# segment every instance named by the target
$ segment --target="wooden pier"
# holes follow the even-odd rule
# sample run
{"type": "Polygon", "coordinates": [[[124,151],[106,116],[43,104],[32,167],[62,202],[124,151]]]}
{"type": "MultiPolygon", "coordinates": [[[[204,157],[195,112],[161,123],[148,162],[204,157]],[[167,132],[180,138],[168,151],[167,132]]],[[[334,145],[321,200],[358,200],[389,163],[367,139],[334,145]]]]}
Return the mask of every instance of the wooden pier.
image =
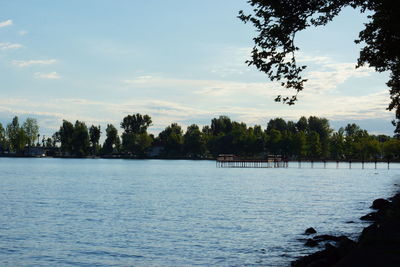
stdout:
{"type": "Polygon", "coordinates": [[[218,156],[216,163],[216,167],[227,168],[288,168],[288,161],[283,160],[281,156],[277,155],[270,155],[265,159],[248,159],[240,158],[230,154],[223,154],[218,156]]]}

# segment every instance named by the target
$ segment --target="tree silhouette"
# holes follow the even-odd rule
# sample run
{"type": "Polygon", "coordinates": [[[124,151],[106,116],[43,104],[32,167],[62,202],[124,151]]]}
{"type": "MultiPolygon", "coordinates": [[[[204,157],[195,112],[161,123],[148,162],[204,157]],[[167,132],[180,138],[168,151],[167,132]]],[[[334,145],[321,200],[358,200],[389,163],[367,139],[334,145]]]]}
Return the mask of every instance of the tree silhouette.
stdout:
{"type": "Polygon", "coordinates": [[[359,8],[361,13],[367,11],[371,13],[368,17],[369,21],[360,33],[358,39],[354,42],[366,44],[361,50],[356,67],[367,65],[379,72],[387,71],[391,74],[387,84],[390,89],[391,101],[387,109],[395,111],[397,121],[393,123],[396,127],[395,133],[400,134],[400,2],[393,0],[267,0],[248,0],[249,4],[254,8],[252,14],[246,14],[242,11],[239,12],[239,18],[246,23],[252,23],[259,35],[254,38],[255,44],[252,51],[252,58],[247,63],[254,66],[269,77],[273,81],[280,81],[282,86],[295,91],[293,95],[283,97],[279,94],[275,100],[281,102],[292,105],[296,102],[298,93],[303,90],[306,80],[300,75],[306,66],[299,66],[296,61],[295,52],[300,49],[295,45],[295,37],[297,33],[311,26],[324,26],[338,15],[342,9],[346,7],[359,8]]]}

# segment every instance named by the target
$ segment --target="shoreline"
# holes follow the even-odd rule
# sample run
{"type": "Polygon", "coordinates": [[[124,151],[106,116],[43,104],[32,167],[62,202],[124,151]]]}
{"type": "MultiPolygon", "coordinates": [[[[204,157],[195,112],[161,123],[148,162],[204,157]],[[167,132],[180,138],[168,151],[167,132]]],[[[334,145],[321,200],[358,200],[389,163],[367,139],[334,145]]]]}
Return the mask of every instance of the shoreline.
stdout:
{"type": "Polygon", "coordinates": [[[316,247],[321,242],[325,243],[325,248],[309,255],[300,257],[291,263],[291,267],[316,267],[335,266],[342,267],[365,266],[390,266],[400,266],[400,193],[398,193],[388,199],[378,199],[374,200],[371,207],[374,211],[360,218],[362,220],[371,222],[372,224],[364,228],[359,236],[357,241],[354,241],[345,236],[320,235],[312,228],[307,229],[305,234],[310,236],[304,246],[316,247]]]}
{"type": "MultiPolygon", "coordinates": [[[[93,156],[37,156],[27,155],[5,154],[0,154],[0,158],[50,158],[73,159],[117,159],[140,160],[201,160],[216,160],[218,157],[186,157],[182,156],[178,157],[170,157],[162,156],[146,157],[123,155],[115,155],[93,156]]],[[[290,159],[286,162],[301,163],[400,163],[400,159],[386,160],[388,159],[366,160],[362,160],[356,159],[346,160],[324,159],[290,159]]]]}

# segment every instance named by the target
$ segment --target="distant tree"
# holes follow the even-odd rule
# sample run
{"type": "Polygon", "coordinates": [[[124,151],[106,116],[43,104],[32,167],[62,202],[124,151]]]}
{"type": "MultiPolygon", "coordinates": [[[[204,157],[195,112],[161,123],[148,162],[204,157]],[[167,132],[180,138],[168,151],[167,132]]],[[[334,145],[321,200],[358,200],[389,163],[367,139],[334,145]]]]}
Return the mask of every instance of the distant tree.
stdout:
{"type": "Polygon", "coordinates": [[[267,143],[267,150],[269,153],[276,154],[281,154],[282,150],[281,144],[282,140],[282,134],[279,130],[275,129],[271,129],[268,135],[269,137],[267,143]]]}
{"type": "Polygon", "coordinates": [[[188,126],[186,131],[184,135],[184,141],[183,145],[184,153],[189,156],[192,157],[200,157],[204,155],[206,151],[206,147],[205,140],[203,137],[203,133],[199,129],[198,125],[194,124],[193,124],[189,126],[188,126]]]}
{"type": "Polygon", "coordinates": [[[294,135],[292,145],[293,143],[293,153],[299,157],[300,158],[304,158],[307,154],[307,144],[306,135],[304,131],[300,131],[294,135]]]}
{"type": "Polygon", "coordinates": [[[35,141],[38,139],[39,131],[39,126],[36,119],[32,118],[27,118],[22,127],[25,132],[27,138],[28,144],[28,146],[32,146],[35,145],[35,141]]]}
{"type": "Polygon", "coordinates": [[[89,134],[88,129],[85,123],[77,120],[75,123],[72,138],[72,154],[80,157],[83,156],[87,156],[89,153],[90,147],[89,134]]]}
{"type": "Polygon", "coordinates": [[[55,132],[52,136],[52,146],[54,147],[58,146],[56,145],[61,142],[60,132],[59,131],[55,132]]]}
{"type": "Polygon", "coordinates": [[[326,0],[322,1],[306,0],[294,0],[290,1],[282,0],[248,0],[253,9],[249,15],[240,10],[239,18],[246,23],[251,22],[255,28],[258,35],[253,39],[255,43],[252,53],[252,57],[248,64],[253,65],[268,76],[272,80],[280,81],[283,87],[294,89],[294,95],[283,97],[279,95],[276,100],[292,105],[297,99],[297,94],[303,90],[306,79],[301,78],[301,73],[307,66],[298,66],[295,54],[299,49],[295,44],[295,37],[297,33],[313,26],[324,26],[340,13],[345,7],[359,8],[361,13],[366,11],[370,12],[368,23],[364,24],[365,28],[359,33],[359,39],[355,42],[364,44],[359,56],[357,66],[369,65],[379,72],[387,71],[391,74],[387,84],[390,89],[391,101],[388,110],[396,109],[396,133],[400,131],[400,48],[400,15],[400,6],[396,0],[326,0]]]}
{"type": "Polygon", "coordinates": [[[306,117],[302,116],[298,121],[296,124],[296,127],[299,132],[302,131],[305,133],[308,131],[308,121],[306,117]]]}
{"type": "Polygon", "coordinates": [[[298,133],[297,132],[297,128],[296,123],[295,123],[292,121],[288,121],[287,124],[287,131],[292,134],[298,133]]]}
{"type": "Polygon", "coordinates": [[[153,139],[147,132],[137,133],[125,133],[125,131],[122,135],[122,147],[125,153],[132,154],[143,157],[151,146],[153,139]]]}
{"type": "Polygon", "coordinates": [[[380,148],[379,143],[377,140],[370,136],[366,136],[357,140],[357,141],[354,145],[355,149],[355,152],[358,158],[359,159],[364,160],[368,160],[373,159],[380,155],[380,148]]]}
{"type": "Polygon", "coordinates": [[[319,159],[319,158],[321,155],[322,149],[320,141],[320,137],[318,133],[316,131],[312,131],[308,134],[307,139],[307,143],[308,153],[307,153],[310,158],[315,159],[319,159]]]}
{"type": "Polygon", "coordinates": [[[2,124],[0,122],[0,151],[4,151],[8,149],[8,144],[6,134],[6,132],[2,124]]]}
{"type": "Polygon", "coordinates": [[[183,139],[183,135],[181,127],[176,123],[172,123],[171,125],[166,127],[162,132],[160,132],[158,137],[161,142],[164,146],[164,152],[166,155],[174,157],[179,156],[182,154],[183,139]]]}
{"type": "Polygon", "coordinates": [[[99,147],[99,142],[101,134],[101,127],[92,125],[89,129],[89,138],[91,146],[92,155],[97,155],[100,148],[99,147]]]}
{"type": "Polygon", "coordinates": [[[347,124],[347,125],[344,130],[347,137],[355,137],[360,130],[361,130],[360,126],[356,125],[358,124],[352,123],[354,124],[347,124]]]}
{"type": "Polygon", "coordinates": [[[226,116],[219,116],[221,117],[212,119],[211,124],[211,129],[212,135],[216,136],[220,134],[226,134],[232,131],[232,123],[230,118],[226,116]]]}
{"type": "Polygon", "coordinates": [[[386,141],[383,146],[384,157],[389,160],[397,158],[397,159],[400,158],[400,140],[398,139],[393,139],[386,141]]]}
{"type": "Polygon", "coordinates": [[[110,155],[114,153],[118,153],[120,149],[121,142],[119,137],[118,135],[118,131],[112,124],[108,124],[106,130],[106,138],[103,145],[102,150],[102,154],[105,155],[110,155]]]}
{"type": "Polygon", "coordinates": [[[329,121],[325,118],[321,118],[313,116],[308,117],[308,128],[309,132],[316,132],[319,136],[319,140],[321,144],[321,156],[325,158],[329,156],[329,140],[330,136],[333,131],[334,130],[330,128],[329,121]]]}
{"type": "Polygon", "coordinates": [[[23,128],[21,128],[19,124],[19,120],[17,116],[15,116],[12,121],[12,122],[8,124],[6,130],[6,134],[8,138],[10,144],[10,148],[14,151],[20,154],[22,153],[25,147],[28,142],[28,139],[26,134],[23,128]]]}
{"type": "Polygon", "coordinates": [[[281,133],[287,130],[288,130],[288,128],[287,124],[285,120],[281,118],[274,118],[276,119],[271,119],[268,123],[266,131],[268,132],[266,133],[270,133],[272,129],[280,131],[281,133]]]}
{"type": "Polygon", "coordinates": [[[266,135],[263,130],[262,130],[260,125],[256,125],[253,127],[249,127],[247,130],[244,143],[246,144],[244,153],[249,156],[254,156],[259,155],[264,152],[265,147],[266,143],[266,135]]]}
{"type": "Polygon", "coordinates": [[[356,124],[352,123],[354,124],[347,124],[345,128],[344,127],[345,139],[345,155],[347,159],[351,159],[353,158],[355,159],[360,157],[361,143],[361,138],[365,138],[369,137],[369,135],[367,131],[362,129],[356,124]]]}
{"type": "Polygon", "coordinates": [[[152,121],[150,116],[146,115],[142,115],[138,113],[137,114],[131,115],[126,116],[121,123],[121,127],[124,129],[124,133],[122,135],[122,148],[124,152],[128,154],[140,156],[144,156],[152,144],[153,138],[151,138],[147,132],[147,128],[151,125],[152,121]]]}
{"type": "Polygon", "coordinates": [[[54,142],[53,139],[50,137],[49,136],[46,140],[45,145],[45,147],[50,148],[55,146],[53,146],[54,142]]]}
{"type": "Polygon", "coordinates": [[[73,141],[74,125],[70,122],[66,120],[63,120],[63,122],[59,130],[57,135],[61,144],[61,150],[64,154],[71,154],[73,149],[73,145],[72,143],[73,141]]]}
{"type": "Polygon", "coordinates": [[[140,134],[146,132],[147,128],[151,125],[152,121],[150,116],[146,115],[142,115],[138,113],[133,115],[129,115],[123,118],[123,120],[121,123],[121,127],[124,129],[125,133],[131,133],[140,134]]]}
{"type": "Polygon", "coordinates": [[[345,143],[344,134],[343,136],[344,131],[343,128],[340,128],[338,132],[333,133],[332,137],[331,138],[331,157],[337,160],[343,159],[345,152],[345,143]]]}

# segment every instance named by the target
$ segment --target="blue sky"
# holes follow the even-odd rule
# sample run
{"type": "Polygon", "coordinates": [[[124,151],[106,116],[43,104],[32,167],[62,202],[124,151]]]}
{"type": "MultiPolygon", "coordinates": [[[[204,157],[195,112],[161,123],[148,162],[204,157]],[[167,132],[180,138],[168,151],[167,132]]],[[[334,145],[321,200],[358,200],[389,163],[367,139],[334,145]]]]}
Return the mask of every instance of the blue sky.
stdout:
{"type": "Polygon", "coordinates": [[[359,47],[353,43],[367,18],[348,8],[333,22],[326,27],[308,30],[298,35],[297,43],[301,50],[297,58],[309,66],[305,75],[309,80],[296,105],[291,107],[274,102],[275,95],[288,93],[276,84],[269,82],[265,76],[244,63],[249,57],[255,32],[251,25],[246,25],[236,18],[239,10],[250,8],[245,0],[162,1],[86,0],[52,1],[38,0],[34,1],[10,0],[0,2],[0,121],[5,125],[16,115],[23,119],[29,116],[38,119],[42,134],[50,135],[58,129],[63,118],[71,121],[82,120],[89,125],[93,124],[105,126],[109,122],[117,126],[125,115],[135,113],[149,114],[154,120],[150,132],[157,133],[170,123],[176,122],[185,127],[193,123],[201,125],[209,124],[212,118],[221,115],[227,115],[236,120],[245,122],[249,125],[259,124],[265,127],[269,119],[279,117],[295,121],[301,116],[319,116],[328,118],[335,129],[353,121],[373,133],[393,134],[393,127],[390,123],[395,114],[385,110],[389,101],[388,89],[385,84],[388,74],[379,74],[368,68],[354,69],[359,47]]]}

